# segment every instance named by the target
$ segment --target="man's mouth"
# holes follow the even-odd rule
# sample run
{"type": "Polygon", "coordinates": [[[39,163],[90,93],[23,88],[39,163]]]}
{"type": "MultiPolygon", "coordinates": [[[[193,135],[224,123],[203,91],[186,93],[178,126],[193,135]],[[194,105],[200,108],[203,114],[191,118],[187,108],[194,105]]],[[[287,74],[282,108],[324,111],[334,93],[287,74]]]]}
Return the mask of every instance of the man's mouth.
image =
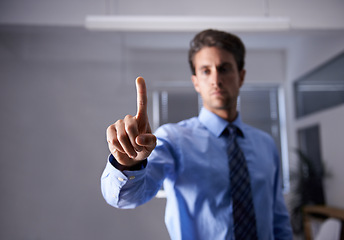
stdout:
{"type": "Polygon", "coordinates": [[[226,93],[222,90],[215,90],[213,91],[212,91],[211,95],[216,96],[222,96],[226,93]]]}

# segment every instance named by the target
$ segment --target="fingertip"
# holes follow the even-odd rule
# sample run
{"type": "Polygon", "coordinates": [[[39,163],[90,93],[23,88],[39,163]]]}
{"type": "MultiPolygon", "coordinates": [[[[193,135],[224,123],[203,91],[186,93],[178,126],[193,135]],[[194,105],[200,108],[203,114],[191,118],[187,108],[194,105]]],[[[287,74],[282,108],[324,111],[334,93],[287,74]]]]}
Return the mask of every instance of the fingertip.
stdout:
{"type": "Polygon", "coordinates": [[[137,113],[136,117],[139,118],[145,119],[147,114],[147,94],[146,85],[144,80],[142,77],[138,77],[136,80],[137,99],[137,113]]]}
{"type": "Polygon", "coordinates": [[[138,95],[138,96],[142,95],[146,95],[146,86],[145,81],[143,77],[140,76],[136,78],[136,87],[138,95]]]}
{"type": "Polygon", "coordinates": [[[141,146],[144,144],[142,144],[144,141],[144,137],[142,135],[138,135],[140,136],[137,136],[135,140],[136,144],[141,146]]]}
{"type": "Polygon", "coordinates": [[[144,82],[144,78],[142,76],[138,76],[136,79],[136,83],[138,84],[142,82],[143,80],[144,82]]]}
{"type": "Polygon", "coordinates": [[[145,81],[143,77],[140,76],[136,78],[136,85],[138,92],[138,93],[142,94],[144,93],[145,95],[146,91],[146,85],[145,81]]]}
{"type": "Polygon", "coordinates": [[[136,137],[136,143],[141,146],[149,146],[155,144],[156,140],[156,137],[152,134],[142,134],[136,137]]]}

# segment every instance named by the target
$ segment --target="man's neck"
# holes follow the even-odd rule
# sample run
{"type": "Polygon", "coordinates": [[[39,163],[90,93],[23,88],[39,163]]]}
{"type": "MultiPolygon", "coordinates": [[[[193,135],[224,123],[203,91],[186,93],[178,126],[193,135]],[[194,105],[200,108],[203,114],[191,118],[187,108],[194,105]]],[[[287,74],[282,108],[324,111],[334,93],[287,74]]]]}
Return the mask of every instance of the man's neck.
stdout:
{"type": "Polygon", "coordinates": [[[216,109],[211,110],[207,109],[210,111],[214,113],[215,114],[228,122],[232,122],[236,119],[238,114],[236,109],[216,109]]]}

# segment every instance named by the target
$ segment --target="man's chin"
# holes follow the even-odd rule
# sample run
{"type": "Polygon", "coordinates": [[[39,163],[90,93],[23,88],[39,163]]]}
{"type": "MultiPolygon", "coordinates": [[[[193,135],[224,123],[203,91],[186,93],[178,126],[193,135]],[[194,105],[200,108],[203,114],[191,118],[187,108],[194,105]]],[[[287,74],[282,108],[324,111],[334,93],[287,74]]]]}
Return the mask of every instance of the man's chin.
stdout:
{"type": "Polygon", "coordinates": [[[213,102],[212,106],[217,109],[225,109],[229,106],[228,105],[224,100],[225,99],[217,99],[217,101],[213,101],[213,102]]]}
{"type": "Polygon", "coordinates": [[[213,105],[212,108],[216,110],[227,110],[228,108],[228,106],[227,105],[223,105],[222,103],[222,105],[218,104],[219,105],[213,105]]]}

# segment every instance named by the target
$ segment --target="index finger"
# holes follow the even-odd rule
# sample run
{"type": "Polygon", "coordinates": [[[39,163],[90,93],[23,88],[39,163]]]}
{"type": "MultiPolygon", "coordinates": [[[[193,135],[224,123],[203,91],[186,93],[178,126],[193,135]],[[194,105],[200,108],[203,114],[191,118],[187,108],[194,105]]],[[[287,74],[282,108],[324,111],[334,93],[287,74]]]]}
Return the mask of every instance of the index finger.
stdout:
{"type": "Polygon", "coordinates": [[[145,119],[147,115],[147,93],[145,81],[142,77],[138,77],[136,80],[137,98],[137,114],[136,116],[138,120],[140,118],[145,119]]]}

